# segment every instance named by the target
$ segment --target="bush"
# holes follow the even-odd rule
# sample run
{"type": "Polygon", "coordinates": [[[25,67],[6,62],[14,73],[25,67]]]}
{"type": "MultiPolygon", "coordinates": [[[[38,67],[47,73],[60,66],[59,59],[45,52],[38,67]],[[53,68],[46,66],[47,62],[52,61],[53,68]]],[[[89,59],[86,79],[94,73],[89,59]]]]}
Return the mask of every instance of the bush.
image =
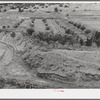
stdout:
{"type": "Polygon", "coordinates": [[[5,12],[8,10],[4,9],[4,13],[5,12]]]}
{"type": "Polygon", "coordinates": [[[2,29],[5,29],[6,27],[7,26],[2,26],[2,29]]]}
{"type": "Polygon", "coordinates": [[[83,25],[81,28],[81,30],[85,30],[87,28],[83,25]]]}
{"type": "Polygon", "coordinates": [[[89,29],[88,29],[84,32],[87,34],[91,33],[92,31],[89,29]]]}
{"type": "Polygon", "coordinates": [[[88,39],[90,38],[87,38],[86,45],[87,46],[92,46],[92,38],[88,39]]]}
{"type": "Polygon", "coordinates": [[[46,23],[46,19],[42,19],[43,22],[46,23]]]}
{"type": "Polygon", "coordinates": [[[46,26],[48,26],[47,22],[45,25],[46,26]]]}
{"type": "Polygon", "coordinates": [[[61,12],[62,12],[61,8],[60,11],[61,12]]]}
{"type": "Polygon", "coordinates": [[[66,14],[66,16],[69,16],[69,14],[66,14]]]}
{"type": "Polygon", "coordinates": [[[77,23],[74,23],[74,26],[77,26],[77,23]]]}
{"type": "Polygon", "coordinates": [[[18,12],[23,12],[23,9],[19,8],[18,7],[18,12]]]}
{"type": "Polygon", "coordinates": [[[83,43],[83,39],[80,39],[80,45],[83,46],[84,42],[83,43]]]}
{"type": "Polygon", "coordinates": [[[70,34],[71,29],[70,31],[70,29],[65,29],[65,33],[70,34]]]}
{"type": "Polygon", "coordinates": [[[47,25],[46,30],[50,30],[50,27],[48,26],[47,25]]]}
{"type": "Polygon", "coordinates": [[[60,37],[62,37],[61,34],[55,34],[53,41],[57,42],[55,41],[61,41],[62,38],[60,37]]]}
{"type": "Polygon", "coordinates": [[[71,21],[68,21],[68,23],[71,23],[71,21]]]}
{"type": "Polygon", "coordinates": [[[72,11],[75,12],[75,10],[72,11]]]}
{"type": "Polygon", "coordinates": [[[99,48],[100,46],[100,39],[99,39],[95,41],[96,44],[99,48]]]}
{"type": "Polygon", "coordinates": [[[97,46],[99,47],[100,45],[100,32],[96,31],[94,38],[94,40],[97,46]]]}
{"type": "Polygon", "coordinates": [[[30,27],[34,27],[34,23],[30,23],[30,27]]]}
{"type": "Polygon", "coordinates": [[[96,31],[94,38],[96,39],[96,40],[100,38],[100,32],[96,31]]]}
{"type": "Polygon", "coordinates": [[[63,7],[67,8],[65,7],[70,7],[66,5],[63,7]]]}
{"type": "Polygon", "coordinates": [[[14,38],[16,36],[15,32],[12,32],[10,36],[14,38]]]}
{"type": "Polygon", "coordinates": [[[58,7],[54,8],[54,12],[58,12],[58,8],[56,8],[58,7]]]}
{"type": "Polygon", "coordinates": [[[70,29],[65,29],[65,33],[70,34],[72,34],[73,36],[74,33],[75,32],[70,29]]]}
{"type": "Polygon", "coordinates": [[[59,7],[63,7],[63,4],[59,4],[59,7]]]}
{"type": "Polygon", "coordinates": [[[7,27],[8,28],[10,28],[9,24],[7,27]]]}
{"type": "Polygon", "coordinates": [[[48,8],[48,6],[44,6],[47,8],[48,8]]]}
{"type": "Polygon", "coordinates": [[[17,23],[12,27],[16,28],[21,24],[17,23]]]}
{"type": "Polygon", "coordinates": [[[33,34],[34,30],[35,29],[29,28],[26,30],[27,34],[27,35],[31,36],[33,34]]]}
{"type": "Polygon", "coordinates": [[[61,43],[62,45],[66,45],[65,44],[67,40],[67,37],[65,36],[61,36],[61,40],[58,42],[61,43]]]}
{"type": "Polygon", "coordinates": [[[77,28],[80,28],[81,26],[81,24],[77,24],[77,28]]]}

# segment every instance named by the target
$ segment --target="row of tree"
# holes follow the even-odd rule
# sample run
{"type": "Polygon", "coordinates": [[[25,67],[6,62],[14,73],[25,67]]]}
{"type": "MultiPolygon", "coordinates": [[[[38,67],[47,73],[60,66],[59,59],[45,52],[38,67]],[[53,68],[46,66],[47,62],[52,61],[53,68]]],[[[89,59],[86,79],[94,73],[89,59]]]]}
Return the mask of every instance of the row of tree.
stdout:
{"type": "Polygon", "coordinates": [[[100,44],[100,32],[96,31],[94,35],[88,38],[87,36],[87,40],[84,40],[78,36],[74,34],[65,34],[63,35],[59,34],[55,34],[52,32],[48,31],[44,33],[43,32],[35,33],[35,30],[32,28],[28,28],[26,31],[26,35],[29,36],[33,36],[31,37],[36,38],[40,40],[40,41],[44,41],[48,43],[48,44],[52,42],[50,41],[55,42],[57,42],[63,45],[64,45],[68,42],[72,45],[75,43],[79,43],[82,47],[83,45],[88,46],[92,46],[93,43],[97,43],[96,44],[99,48],[100,44]],[[76,39],[79,38],[79,40],[76,39]]]}

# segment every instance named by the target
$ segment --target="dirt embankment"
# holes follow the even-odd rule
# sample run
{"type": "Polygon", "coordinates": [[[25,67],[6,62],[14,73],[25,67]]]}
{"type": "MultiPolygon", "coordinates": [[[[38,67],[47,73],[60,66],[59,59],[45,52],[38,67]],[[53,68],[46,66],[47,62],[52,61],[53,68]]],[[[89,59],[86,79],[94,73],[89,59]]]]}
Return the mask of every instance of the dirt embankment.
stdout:
{"type": "Polygon", "coordinates": [[[62,84],[64,84],[64,87],[71,88],[81,88],[92,88],[100,87],[99,85],[100,83],[100,61],[99,63],[100,59],[99,55],[100,53],[99,51],[81,51],[63,50],[54,50],[46,52],[44,52],[40,50],[36,50],[33,54],[33,52],[30,52],[30,55],[25,56],[24,54],[23,57],[22,57],[27,64],[30,64],[30,68],[33,69],[35,68],[37,70],[36,75],[37,76],[42,79],[43,79],[56,82],[62,84]],[[72,83],[69,85],[67,84],[72,83]]]}

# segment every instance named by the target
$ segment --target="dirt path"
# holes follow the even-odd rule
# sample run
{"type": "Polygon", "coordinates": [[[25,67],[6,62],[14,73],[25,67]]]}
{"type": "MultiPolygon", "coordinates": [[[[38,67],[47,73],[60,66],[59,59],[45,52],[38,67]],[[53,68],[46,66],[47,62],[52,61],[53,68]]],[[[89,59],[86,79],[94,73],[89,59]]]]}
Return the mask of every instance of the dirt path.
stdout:
{"type": "Polygon", "coordinates": [[[52,85],[57,85],[53,87],[61,87],[62,84],[61,84],[47,80],[42,79],[38,78],[35,74],[30,71],[32,70],[28,70],[27,66],[25,66],[25,65],[20,58],[21,57],[16,56],[15,50],[12,46],[5,44],[7,43],[0,42],[0,76],[1,76],[6,79],[15,79],[19,81],[23,81],[30,80],[31,83],[33,84],[37,84],[47,86],[47,85],[51,86],[52,85]]]}

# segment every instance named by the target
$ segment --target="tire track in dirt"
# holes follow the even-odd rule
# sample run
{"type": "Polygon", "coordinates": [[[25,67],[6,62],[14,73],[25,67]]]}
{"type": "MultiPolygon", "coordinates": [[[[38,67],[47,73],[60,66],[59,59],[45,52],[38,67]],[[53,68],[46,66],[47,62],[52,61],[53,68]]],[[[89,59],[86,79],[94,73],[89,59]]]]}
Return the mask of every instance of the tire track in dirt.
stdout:
{"type": "MultiPolygon", "coordinates": [[[[20,81],[24,81],[25,82],[26,80],[30,80],[31,84],[36,84],[40,86],[44,85],[42,86],[46,87],[44,86],[57,87],[61,87],[61,84],[58,83],[57,85],[57,83],[53,81],[53,82],[51,81],[39,78],[33,73],[29,70],[28,69],[27,67],[20,58],[20,56],[19,58],[16,54],[15,48],[14,50],[13,46],[7,44],[2,42],[0,42],[1,49],[2,48],[6,50],[8,50],[8,47],[10,51],[11,50],[12,55],[13,53],[12,57],[11,56],[11,54],[6,51],[4,51],[8,53],[6,54],[5,52],[4,56],[2,53],[1,56],[3,55],[3,63],[2,64],[0,60],[0,76],[6,79],[15,79],[20,82],[20,81]],[[8,59],[9,58],[7,57],[11,57],[12,59],[8,59]],[[5,55],[6,58],[4,58],[5,55]],[[7,62],[7,59],[9,60],[7,62]]],[[[3,51],[2,52],[3,54],[3,51]]]]}

